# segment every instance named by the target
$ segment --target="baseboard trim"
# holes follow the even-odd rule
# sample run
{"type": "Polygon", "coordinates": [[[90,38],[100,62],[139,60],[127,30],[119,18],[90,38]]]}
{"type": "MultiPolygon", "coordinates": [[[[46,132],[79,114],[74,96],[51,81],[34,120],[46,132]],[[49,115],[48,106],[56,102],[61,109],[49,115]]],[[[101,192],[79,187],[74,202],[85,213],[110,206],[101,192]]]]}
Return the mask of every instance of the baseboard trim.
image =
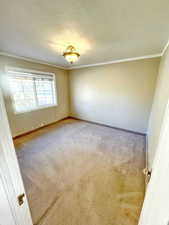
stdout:
{"type": "Polygon", "coordinates": [[[78,118],[73,116],[69,116],[68,118],[77,120],[82,121],[89,123],[95,124],[96,125],[100,125],[106,127],[111,128],[122,131],[135,134],[143,136],[146,136],[146,134],[144,133],[134,131],[126,129],[116,127],[100,123],[91,121],[78,118]]]}
{"type": "Polygon", "coordinates": [[[100,123],[87,120],[81,119],[76,117],[70,116],[66,116],[68,117],[65,117],[61,119],[45,125],[29,131],[23,133],[15,136],[13,138],[14,140],[20,137],[27,135],[36,131],[52,125],[65,120],[68,119],[72,119],[81,121],[93,124],[102,126],[114,129],[121,131],[122,131],[138,135],[145,136],[146,136],[146,168],[148,164],[147,153],[147,135],[144,133],[134,131],[126,129],[116,127],[100,123]]]}
{"type": "Polygon", "coordinates": [[[15,136],[14,135],[13,140],[14,140],[18,138],[32,133],[36,131],[44,128],[55,124],[58,122],[65,121],[63,120],[69,119],[69,115],[68,117],[65,117],[59,120],[53,122],[45,125],[37,128],[23,133],[15,136]]]}

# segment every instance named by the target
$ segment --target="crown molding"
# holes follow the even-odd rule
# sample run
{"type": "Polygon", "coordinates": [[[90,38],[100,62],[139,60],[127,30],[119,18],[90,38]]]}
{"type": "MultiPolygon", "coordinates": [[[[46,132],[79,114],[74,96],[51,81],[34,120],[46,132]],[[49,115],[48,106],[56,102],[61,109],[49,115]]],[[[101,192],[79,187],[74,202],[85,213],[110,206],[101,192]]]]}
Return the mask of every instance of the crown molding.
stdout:
{"type": "Polygon", "coordinates": [[[1,52],[0,50],[0,56],[5,56],[14,58],[23,60],[35,63],[37,63],[50,66],[60,69],[64,69],[64,70],[68,68],[66,67],[58,66],[54,64],[48,63],[42,60],[38,60],[26,57],[20,56],[14,55],[16,54],[12,54],[5,52],[1,52]]]}
{"type": "Polygon", "coordinates": [[[116,60],[109,61],[100,63],[92,64],[84,65],[76,66],[68,67],[67,70],[71,70],[76,69],[85,68],[97,66],[107,65],[112,64],[126,62],[139,60],[153,58],[161,57],[162,55],[162,53],[157,53],[159,54],[148,55],[137,57],[128,58],[116,60]]]}
{"type": "MultiPolygon", "coordinates": [[[[45,65],[51,66],[56,68],[66,70],[70,70],[84,68],[99,66],[112,64],[126,62],[139,60],[153,58],[161,57],[164,54],[160,53],[151,55],[147,55],[138,57],[134,57],[121,59],[109,61],[100,63],[92,64],[83,65],[68,67],[63,67],[59,66],[49,63],[43,61],[30,58],[21,56],[19,56],[5,52],[1,52],[0,50],[0,56],[5,56],[19,59],[35,63],[39,63],[45,65]]],[[[168,46],[169,43],[167,43],[166,47],[165,45],[165,51],[168,46]]]]}
{"type": "Polygon", "coordinates": [[[162,56],[163,56],[169,45],[169,40],[168,40],[162,51],[162,56]]]}

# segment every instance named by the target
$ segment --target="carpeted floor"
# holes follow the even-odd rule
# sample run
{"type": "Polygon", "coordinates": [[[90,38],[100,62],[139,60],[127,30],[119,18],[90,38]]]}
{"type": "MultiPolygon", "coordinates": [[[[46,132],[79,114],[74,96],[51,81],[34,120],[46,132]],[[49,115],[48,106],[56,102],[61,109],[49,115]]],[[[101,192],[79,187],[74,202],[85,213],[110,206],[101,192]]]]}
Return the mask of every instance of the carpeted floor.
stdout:
{"type": "Polygon", "coordinates": [[[73,119],[67,119],[14,140],[21,170],[27,194],[34,224],[39,225],[137,225],[141,207],[144,196],[144,178],[141,170],[145,167],[145,137],[143,136],[130,133],[73,119]]]}

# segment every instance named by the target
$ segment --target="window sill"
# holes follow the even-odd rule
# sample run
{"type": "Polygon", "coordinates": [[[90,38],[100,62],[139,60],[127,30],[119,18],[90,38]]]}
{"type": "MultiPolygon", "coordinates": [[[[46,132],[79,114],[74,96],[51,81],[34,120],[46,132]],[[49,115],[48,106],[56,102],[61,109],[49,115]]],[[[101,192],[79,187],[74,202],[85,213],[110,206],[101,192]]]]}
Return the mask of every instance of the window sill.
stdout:
{"type": "Polygon", "coordinates": [[[14,113],[15,115],[26,114],[32,112],[39,111],[45,109],[52,108],[58,106],[58,104],[53,104],[55,105],[49,105],[45,106],[32,109],[28,111],[16,112],[14,109],[14,113]]]}

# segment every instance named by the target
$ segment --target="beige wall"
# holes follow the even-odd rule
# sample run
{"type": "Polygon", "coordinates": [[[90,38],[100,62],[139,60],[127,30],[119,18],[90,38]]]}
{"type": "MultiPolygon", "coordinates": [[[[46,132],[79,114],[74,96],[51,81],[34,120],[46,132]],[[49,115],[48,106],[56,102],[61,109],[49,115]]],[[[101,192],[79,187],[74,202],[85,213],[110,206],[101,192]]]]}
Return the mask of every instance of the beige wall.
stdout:
{"type": "Polygon", "coordinates": [[[43,71],[52,72],[56,73],[56,78],[58,102],[58,106],[54,107],[16,115],[13,111],[9,94],[4,81],[6,79],[1,79],[1,83],[4,83],[3,88],[4,97],[10,124],[13,136],[15,136],[49,123],[59,120],[70,115],[69,112],[68,76],[70,86],[71,116],[117,127],[144,133],[147,131],[147,126],[154,90],[156,80],[156,76],[160,59],[158,58],[141,60],[94,67],[75,70],[69,72],[49,66],[30,62],[8,57],[0,56],[0,74],[1,78],[5,78],[5,67],[10,66],[43,71]]]}
{"type": "Polygon", "coordinates": [[[157,74],[160,58],[156,58],[152,59],[147,59],[114,64],[74,70],[69,72],[70,92],[71,116],[108,125],[143,133],[147,132],[148,121],[151,108],[157,74]]]}
{"type": "Polygon", "coordinates": [[[37,128],[43,125],[48,124],[66,117],[69,115],[68,89],[68,76],[66,71],[49,66],[30,62],[13,58],[0,56],[0,70],[1,82],[3,89],[3,95],[4,93],[6,108],[13,137],[14,136],[18,135],[23,133],[37,128]],[[19,114],[14,114],[12,107],[11,100],[6,83],[5,82],[5,67],[7,66],[11,66],[16,67],[36,70],[55,73],[56,77],[57,93],[58,101],[58,105],[55,107],[48,108],[30,112],[19,114]]]}
{"type": "Polygon", "coordinates": [[[152,110],[149,124],[148,137],[148,152],[149,166],[151,169],[153,162],[159,138],[162,122],[166,107],[167,104],[169,99],[169,48],[168,48],[163,56],[162,56],[159,69],[159,74],[158,76],[156,88],[154,100],[152,110]]]}

